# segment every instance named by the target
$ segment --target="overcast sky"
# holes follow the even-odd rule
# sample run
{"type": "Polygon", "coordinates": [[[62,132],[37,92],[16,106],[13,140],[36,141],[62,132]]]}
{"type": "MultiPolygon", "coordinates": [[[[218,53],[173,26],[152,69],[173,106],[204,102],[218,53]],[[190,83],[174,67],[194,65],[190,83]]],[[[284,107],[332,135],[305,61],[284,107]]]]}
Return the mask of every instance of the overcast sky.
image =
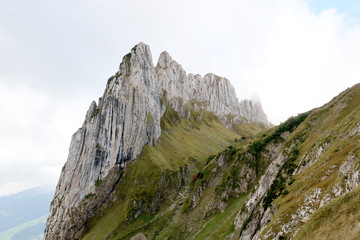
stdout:
{"type": "Polygon", "coordinates": [[[184,67],[187,72],[204,74],[211,72],[228,78],[235,87],[239,99],[256,97],[260,99],[270,121],[277,124],[296,114],[321,106],[342,91],[360,81],[360,8],[356,0],[258,0],[254,1],[236,0],[183,0],[179,1],[163,0],[112,0],[30,0],[0,0],[0,196],[13,193],[30,187],[47,183],[54,186],[58,179],[60,171],[66,160],[71,136],[82,124],[86,111],[92,100],[97,100],[103,93],[108,77],[116,72],[123,56],[140,41],[150,45],[155,65],[160,53],[165,50],[184,67]]]}

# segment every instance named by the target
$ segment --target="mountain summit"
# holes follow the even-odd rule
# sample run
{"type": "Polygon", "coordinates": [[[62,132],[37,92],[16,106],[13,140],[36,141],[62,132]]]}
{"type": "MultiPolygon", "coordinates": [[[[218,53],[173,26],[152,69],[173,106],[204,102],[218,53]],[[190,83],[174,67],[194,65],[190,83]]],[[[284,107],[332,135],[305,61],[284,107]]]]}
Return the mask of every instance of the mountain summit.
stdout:
{"type": "Polygon", "coordinates": [[[145,177],[147,172],[141,172],[140,167],[134,170],[136,164],[142,164],[141,159],[145,159],[155,166],[149,176],[154,181],[150,187],[163,186],[164,182],[170,179],[177,181],[179,191],[190,176],[211,153],[215,153],[228,145],[236,137],[248,135],[270,126],[260,103],[248,100],[238,101],[234,89],[227,79],[210,73],[204,76],[189,74],[166,52],[162,52],[155,68],[149,46],[140,42],[123,58],[118,71],[108,79],[105,91],[97,103],[92,101],[83,125],[72,137],[67,161],[62,170],[47,222],[44,239],[80,239],[89,229],[94,219],[117,201],[122,201],[127,204],[123,210],[128,220],[138,217],[141,213],[157,211],[170,195],[171,188],[166,197],[159,193],[156,201],[149,201],[158,190],[152,192],[148,189],[141,196],[142,201],[135,198],[136,193],[124,195],[127,190],[120,190],[130,184],[145,186],[147,179],[142,183],[140,178],[145,177]],[[139,171],[139,175],[129,183],[125,183],[133,171],[139,171]],[[133,210],[135,214],[127,214],[133,210]],[[168,153],[172,148],[174,152],[168,153]],[[189,137],[188,141],[184,138],[189,137]]]}
{"type": "Polygon", "coordinates": [[[234,89],[227,79],[211,74],[203,76],[188,74],[165,52],[161,53],[157,66],[153,66],[150,48],[141,42],[124,57],[119,69],[108,81],[103,97],[91,104],[82,127],[72,137],[68,159],[62,171],[46,225],[45,238],[50,240],[77,239],[89,240],[184,239],[198,240],[209,239],[242,240],[295,239],[360,239],[360,157],[360,84],[348,89],[323,106],[290,118],[278,126],[271,128],[259,103],[247,100],[237,101],[234,89]]]}

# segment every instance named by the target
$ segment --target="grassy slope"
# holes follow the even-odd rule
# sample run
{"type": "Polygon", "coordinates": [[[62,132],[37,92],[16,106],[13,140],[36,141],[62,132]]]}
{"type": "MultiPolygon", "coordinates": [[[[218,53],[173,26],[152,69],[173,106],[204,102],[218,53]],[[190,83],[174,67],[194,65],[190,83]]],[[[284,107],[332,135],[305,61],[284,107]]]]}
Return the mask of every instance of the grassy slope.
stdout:
{"type": "Polygon", "coordinates": [[[203,239],[211,239],[215,240],[220,239],[224,239],[235,230],[234,227],[233,222],[236,215],[239,210],[243,205],[248,195],[249,194],[245,194],[237,198],[233,199],[229,207],[223,212],[216,215],[207,222],[205,223],[203,227],[192,239],[202,240],[203,239]]]}
{"type": "Polygon", "coordinates": [[[255,135],[255,134],[263,131],[264,129],[265,128],[261,126],[258,124],[254,124],[244,123],[242,124],[238,124],[233,126],[233,131],[241,135],[242,136],[251,136],[255,135]]]}
{"type": "MultiPolygon", "coordinates": [[[[174,186],[178,186],[177,178],[176,174],[180,167],[188,166],[192,174],[197,173],[205,164],[209,156],[220,151],[233,142],[235,138],[241,137],[223,126],[223,125],[214,114],[207,112],[192,112],[191,116],[188,120],[184,119],[169,107],[162,119],[161,127],[163,131],[160,139],[160,143],[155,146],[145,146],[138,160],[131,163],[126,167],[124,175],[116,188],[116,196],[114,202],[97,217],[92,219],[89,224],[89,230],[83,238],[87,240],[94,239],[103,239],[105,235],[109,239],[128,239],[137,232],[142,232],[150,239],[159,234],[166,237],[166,232],[173,233],[174,228],[178,228],[178,226],[169,224],[170,219],[176,222],[176,218],[182,218],[180,211],[181,201],[185,198],[178,194],[174,186]],[[127,221],[125,218],[134,213],[134,208],[133,201],[141,202],[147,202],[153,198],[158,189],[158,184],[165,171],[167,184],[174,187],[167,200],[161,206],[161,210],[154,213],[143,213],[133,221],[127,221]],[[197,121],[200,113],[202,116],[202,121],[197,121]]],[[[258,128],[256,127],[250,130],[246,128],[246,132],[237,131],[243,136],[257,133],[258,128]]],[[[243,200],[242,198],[233,205],[238,206],[243,200]]],[[[232,209],[230,213],[234,215],[235,209],[232,209]]]]}
{"type": "Polygon", "coordinates": [[[360,239],[360,191],[360,187],[357,187],[354,191],[350,192],[343,196],[338,198],[321,208],[307,221],[294,239],[294,240],[303,239],[335,240],[339,239],[346,240],[353,240],[360,239]]]}
{"type": "Polygon", "coordinates": [[[192,209],[190,202],[194,193],[203,182],[207,182],[214,178],[218,178],[219,180],[218,184],[221,184],[221,180],[231,167],[229,167],[223,171],[218,173],[214,173],[210,170],[214,168],[214,163],[212,162],[205,167],[200,171],[205,176],[195,182],[190,184],[192,191],[189,196],[179,208],[180,211],[174,213],[174,215],[168,224],[159,234],[156,239],[162,240],[169,239],[221,239],[234,231],[233,219],[246,200],[247,194],[243,194],[237,197],[231,198],[228,202],[228,206],[223,213],[218,210],[209,210],[209,204],[211,205],[214,201],[216,197],[216,188],[220,185],[209,185],[204,189],[198,205],[192,209]]]}
{"type": "Polygon", "coordinates": [[[281,140],[275,137],[277,133],[281,134],[285,127],[282,124],[282,128],[275,128],[259,134],[255,136],[247,138],[232,144],[230,147],[219,153],[205,166],[201,170],[197,176],[201,173],[201,177],[198,177],[196,181],[190,184],[192,190],[189,196],[184,202],[180,212],[175,212],[170,221],[159,233],[156,237],[156,239],[217,239],[225,239],[228,235],[233,234],[235,238],[239,234],[239,230],[235,231],[234,224],[234,219],[239,210],[242,208],[248,194],[252,190],[251,185],[248,193],[238,194],[233,190],[238,188],[245,176],[240,174],[241,169],[245,166],[258,170],[258,179],[269,163],[260,159],[255,160],[254,153],[249,148],[255,140],[261,139],[267,136],[268,142],[279,141],[281,140]],[[197,206],[193,208],[191,199],[196,193],[200,186],[202,186],[202,195],[197,206]],[[223,212],[215,208],[213,204],[218,204],[221,202],[227,205],[223,212]],[[218,159],[224,156],[223,168],[218,169],[218,159]],[[252,164],[254,160],[259,164],[252,164]]]}
{"type": "MultiPolygon", "coordinates": [[[[246,195],[231,199],[228,208],[222,213],[218,211],[209,217],[204,218],[202,214],[216,192],[215,186],[207,188],[198,206],[190,212],[184,213],[183,209],[186,204],[184,193],[188,190],[183,188],[179,195],[172,194],[170,198],[162,204],[161,210],[153,214],[142,213],[135,221],[124,221],[132,207],[130,199],[135,199],[147,195],[151,198],[163,173],[176,173],[180,167],[189,166],[192,175],[200,171],[205,172],[210,164],[203,168],[208,156],[217,152],[230,144],[245,150],[248,143],[253,141],[250,137],[243,143],[234,144],[232,140],[239,136],[228,130],[211,114],[205,112],[201,122],[197,122],[198,113],[193,112],[192,116],[189,120],[185,120],[169,109],[162,121],[162,130],[161,143],[154,147],[146,146],[138,160],[128,165],[125,175],[117,188],[119,197],[113,206],[104,211],[102,216],[93,220],[91,229],[84,239],[98,239],[108,235],[108,239],[128,239],[138,232],[142,232],[150,239],[222,239],[233,231],[233,221],[235,214],[241,207],[246,195]],[[184,234],[185,227],[188,232],[184,234]]],[[[317,149],[325,143],[331,144],[317,161],[299,175],[294,175],[295,183],[285,186],[288,193],[277,198],[272,202],[278,207],[278,211],[270,224],[263,232],[270,230],[275,233],[280,231],[282,223],[288,222],[299,207],[299,203],[304,200],[305,196],[316,188],[321,188],[323,193],[330,192],[336,183],[343,181],[342,177],[338,177],[338,169],[349,154],[354,155],[360,154],[359,140],[360,136],[349,137],[345,134],[360,122],[360,85],[341,94],[329,103],[318,109],[313,110],[307,120],[296,129],[287,140],[287,146],[295,144],[300,153],[294,164],[299,165],[303,156],[317,149]]],[[[317,211],[306,224],[302,225],[296,239],[325,239],[356,239],[359,235],[359,216],[355,213],[360,212],[360,207],[357,201],[360,190],[358,189],[353,192],[336,199],[317,211]],[[329,230],[331,234],[325,235],[329,230]]],[[[239,134],[243,136],[254,135],[260,129],[241,126],[245,129],[239,134]]],[[[179,184],[169,176],[169,185],[179,184]]],[[[198,187],[197,182],[189,185],[192,189],[198,187]]],[[[268,130],[265,134],[270,135],[274,130],[268,130]]]]}
{"type": "MultiPolygon", "coordinates": [[[[278,128],[274,128],[267,131],[234,143],[226,149],[219,153],[200,170],[201,176],[194,182],[190,185],[192,190],[189,196],[181,207],[181,212],[174,215],[171,222],[157,235],[156,239],[200,239],[225,239],[228,235],[232,234],[235,239],[240,232],[234,228],[234,219],[239,210],[243,207],[249,192],[253,190],[251,185],[248,193],[237,194],[234,189],[238,188],[245,176],[240,174],[241,169],[246,165],[255,171],[257,164],[250,164],[254,161],[256,161],[263,167],[259,167],[258,171],[259,176],[253,178],[258,178],[262,173],[268,164],[261,159],[255,160],[254,153],[249,148],[255,140],[274,135],[278,128]],[[203,186],[199,204],[193,209],[191,201],[192,197],[198,190],[199,186],[203,186]],[[215,208],[213,204],[218,204],[221,202],[227,205],[223,212],[215,208]],[[220,156],[224,156],[223,168],[218,168],[218,164],[220,156]],[[253,156],[250,161],[249,156],[253,156]]],[[[271,142],[276,141],[273,138],[271,142]]]]}
{"type": "MultiPolygon", "coordinates": [[[[298,166],[303,156],[323,145],[328,142],[330,145],[315,163],[298,175],[294,176],[295,182],[290,186],[286,186],[289,193],[285,196],[281,196],[273,202],[278,206],[278,211],[271,223],[263,232],[264,234],[270,230],[275,233],[281,231],[282,223],[288,223],[291,219],[291,214],[295,214],[305,196],[317,188],[321,189],[323,193],[330,193],[336,183],[344,181],[343,177],[338,177],[338,172],[339,168],[349,155],[358,155],[360,152],[359,135],[351,136],[346,133],[360,122],[360,85],[357,85],[349,90],[342,93],[331,102],[318,109],[315,109],[303,124],[290,136],[288,144],[296,144],[296,148],[300,150],[300,155],[295,162],[298,166]]],[[[338,227],[331,228],[330,221],[328,226],[321,218],[314,216],[307,224],[301,227],[302,236],[306,233],[312,236],[318,236],[316,228],[308,226],[321,225],[329,231],[338,239],[346,238],[347,234],[351,234],[338,227]]],[[[350,209],[360,212],[360,204],[343,206],[344,212],[350,209]]],[[[328,206],[325,208],[321,208],[317,214],[326,213],[326,209],[335,209],[328,206]]],[[[299,237],[296,239],[319,239],[317,238],[299,237]]],[[[334,205],[339,204],[342,200],[335,200],[334,205]]],[[[358,233],[358,229],[349,227],[349,231],[352,229],[358,233]]],[[[329,218],[331,214],[339,214],[328,212],[329,218]]]]}

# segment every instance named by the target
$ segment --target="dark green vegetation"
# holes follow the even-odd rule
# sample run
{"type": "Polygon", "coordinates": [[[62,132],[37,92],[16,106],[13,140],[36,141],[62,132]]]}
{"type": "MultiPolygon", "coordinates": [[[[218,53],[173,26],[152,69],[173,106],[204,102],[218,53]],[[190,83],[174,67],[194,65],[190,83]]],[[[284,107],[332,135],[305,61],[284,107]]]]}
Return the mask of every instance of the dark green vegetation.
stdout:
{"type": "Polygon", "coordinates": [[[263,201],[263,206],[264,210],[271,206],[272,201],[279,197],[281,195],[286,195],[290,192],[286,189],[286,183],[288,180],[288,185],[290,185],[294,183],[295,179],[291,177],[297,166],[294,162],[297,158],[299,155],[299,150],[295,148],[282,166],[271,186],[266,195],[263,201]]]}
{"type": "Polygon", "coordinates": [[[103,181],[99,180],[95,182],[95,186],[97,187],[101,185],[103,183],[101,182],[103,181]]]}
{"type": "MultiPolygon", "coordinates": [[[[289,118],[286,122],[282,123],[279,127],[277,127],[275,131],[268,136],[265,135],[263,139],[256,141],[249,146],[249,150],[258,157],[259,157],[259,155],[262,151],[265,145],[266,145],[272,141],[277,142],[281,139],[281,134],[285,133],[286,132],[292,131],[302,123],[310,113],[311,112],[307,112],[305,113],[299,114],[298,116],[289,118]]],[[[300,152],[297,152],[297,156],[298,154],[300,152]]]]}
{"type": "MultiPolygon", "coordinates": [[[[289,118],[289,119],[272,130],[266,133],[262,134],[261,138],[255,141],[248,146],[248,151],[255,156],[256,160],[251,162],[251,166],[255,168],[258,175],[262,174],[269,163],[265,161],[266,159],[262,155],[266,146],[270,143],[276,144],[284,140],[281,135],[287,132],[291,132],[295,130],[306,118],[311,112],[307,112],[297,115],[299,116],[289,118]]],[[[294,171],[296,166],[292,163],[296,158],[299,153],[297,149],[297,155],[292,157],[292,159],[288,161],[287,166],[283,166],[290,171],[294,171]]],[[[280,190],[280,194],[282,190],[281,186],[285,180],[278,179],[274,186],[275,188],[280,190]],[[281,183],[277,183],[279,180],[281,183]]],[[[271,202],[273,198],[276,194],[272,190],[271,197],[267,200],[266,207],[271,202]]]]}
{"type": "Polygon", "coordinates": [[[94,117],[98,115],[100,113],[101,109],[99,108],[97,108],[92,117],[94,117]]]}

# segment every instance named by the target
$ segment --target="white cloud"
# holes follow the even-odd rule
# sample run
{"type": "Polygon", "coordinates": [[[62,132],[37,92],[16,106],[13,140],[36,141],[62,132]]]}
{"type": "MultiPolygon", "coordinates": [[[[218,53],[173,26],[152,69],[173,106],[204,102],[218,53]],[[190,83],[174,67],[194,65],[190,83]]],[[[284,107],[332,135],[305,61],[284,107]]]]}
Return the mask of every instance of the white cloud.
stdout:
{"type": "Polygon", "coordinates": [[[360,40],[359,27],[343,13],[339,13],[336,9],[326,9],[318,14],[313,13],[305,1],[296,0],[260,1],[177,1],[152,1],[138,0],[124,5],[124,11],[117,12],[120,7],[109,10],[109,5],[102,6],[96,5],[97,12],[101,15],[108,11],[103,23],[105,35],[113,35],[115,40],[123,36],[132,36],[128,39],[138,39],[150,44],[156,63],[158,54],[163,50],[167,50],[184,68],[188,72],[205,74],[210,71],[229,78],[235,87],[239,98],[249,98],[255,93],[259,96],[270,120],[277,124],[291,116],[324,104],[341,91],[359,81],[360,52],[358,43],[360,40]],[[120,21],[126,21],[123,26],[120,21]],[[115,28],[119,30],[112,34],[115,28]]]}
{"type": "Polygon", "coordinates": [[[0,108],[2,112],[0,120],[0,153],[1,151],[0,160],[1,165],[0,172],[0,194],[13,193],[26,188],[47,184],[53,185],[57,182],[60,171],[67,157],[67,153],[71,135],[81,126],[86,110],[87,105],[76,99],[63,100],[63,102],[56,102],[54,98],[45,95],[23,85],[15,88],[11,88],[0,82],[0,108]]]}
{"type": "Polygon", "coordinates": [[[356,42],[360,41],[360,27],[348,28],[344,17],[334,9],[322,11],[319,15],[314,15],[305,5],[302,9],[290,7],[286,8],[277,16],[277,20],[272,29],[272,33],[268,42],[266,63],[251,71],[247,72],[247,79],[256,83],[256,91],[261,97],[266,112],[271,120],[277,123],[284,120],[290,115],[294,115],[322,105],[347,88],[360,81],[360,52],[356,42]]]}

